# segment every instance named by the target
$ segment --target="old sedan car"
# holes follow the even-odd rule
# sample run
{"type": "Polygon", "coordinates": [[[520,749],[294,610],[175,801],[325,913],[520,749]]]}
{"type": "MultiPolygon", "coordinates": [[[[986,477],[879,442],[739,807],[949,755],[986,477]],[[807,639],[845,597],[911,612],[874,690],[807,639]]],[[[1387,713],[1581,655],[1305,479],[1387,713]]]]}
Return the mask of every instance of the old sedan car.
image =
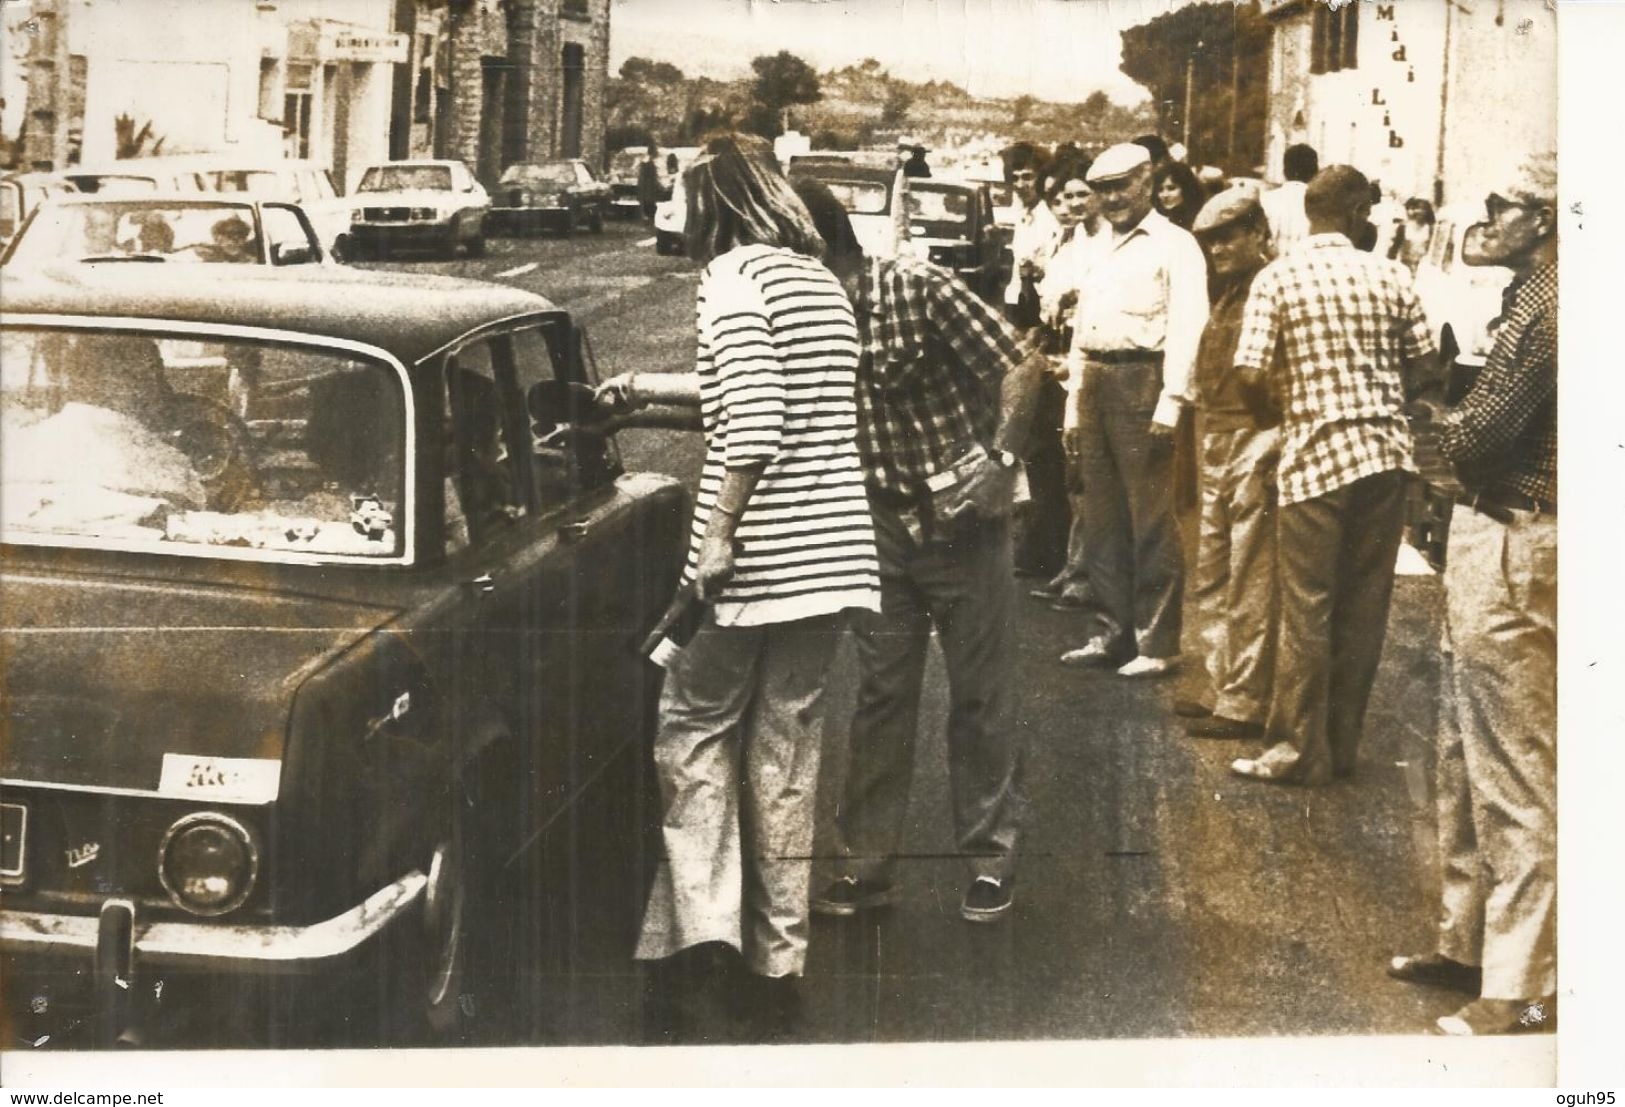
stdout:
{"type": "Polygon", "coordinates": [[[581,227],[601,234],[610,202],[610,185],[597,179],[581,159],[561,159],[538,163],[523,163],[509,166],[502,175],[487,223],[489,234],[518,235],[550,231],[564,236],[581,227]]]}
{"type": "Polygon", "coordinates": [[[306,213],[296,204],[194,197],[118,198],[96,195],[58,198],[38,208],[14,238],[3,258],[6,265],[34,266],[61,261],[92,262],[129,261],[231,263],[283,266],[319,263],[325,255],[306,213]]]}
{"type": "Polygon", "coordinates": [[[908,196],[909,224],[908,248],[918,257],[950,269],[984,299],[993,300],[1001,290],[999,284],[1001,254],[1007,239],[995,222],[991,197],[987,185],[934,178],[911,180],[908,196]]]}
{"type": "Polygon", "coordinates": [[[490,209],[489,195],[461,161],[411,160],[390,162],[366,168],[352,196],[351,249],[356,256],[385,256],[399,248],[434,251],[452,257],[461,246],[472,257],[485,253],[485,221],[490,209]]]}
{"type": "Polygon", "coordinates": [[[9,243],[24,220],[42,201],[53,196],[73,193],[77,190],[73,184],[58,174],[29,172],[8,174],[0,178],[0,249],[9,243]]]}
{"type": "Polygon", "coordinates": [[[536,850],[562,841],[577,858],[595,841],[632,854],[641,838],[606,839],[577,825],[594,798],[646,754],[658,674],[636,647],[674,592],[689,512],[687,494],[669,478],[622,473],[612,438],[594,430],[579,333],[563,310],[520,290],[461,280],[353,271],[69,266],[0,274],[6,311],[1,328],[0,643],[5,665],[0,944],[13,1032],[29,1041],[68,1033],[73,1003],[95,996],[100,1041],[152,1023],[191,997],[270,1022],[255,1044],[287,1044],[327,1010],[448,1032],[483,1015],[518,978],[514,951],[580,875],[546,883],[528,865],[536,850]]]}
{"type": "Polygon", "coordinates": [[[892,164],[860,164],[840,155],[815,155],[793,156],[787,171],[790,179],[813,178],[825,184],[849,214],[855,235],[866,254],[873,257],[895,257],[907,239],[906,197],[912,183],[892,164]]]}

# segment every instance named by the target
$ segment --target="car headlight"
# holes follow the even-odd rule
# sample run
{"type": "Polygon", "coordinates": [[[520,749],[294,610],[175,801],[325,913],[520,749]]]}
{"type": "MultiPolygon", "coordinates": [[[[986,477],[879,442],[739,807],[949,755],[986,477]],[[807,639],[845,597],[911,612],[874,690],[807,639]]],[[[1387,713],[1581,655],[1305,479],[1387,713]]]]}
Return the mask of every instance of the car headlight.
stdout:
{"type": "Polygon", "coordinates": [[[364,222],[366,217],[366,208],[357,207],[351,210],[351,218],[352,222],[364,222]]]}
{"type": "Polygon", "coordinates": [[[182,817],[168,828],[159,850],[159,879],[174,904],[197,916],[219,916],[241,907],[253,890],[259,870],[259,852],[249,831],[232,817],[216,812],[201,812],[182,817]]]}

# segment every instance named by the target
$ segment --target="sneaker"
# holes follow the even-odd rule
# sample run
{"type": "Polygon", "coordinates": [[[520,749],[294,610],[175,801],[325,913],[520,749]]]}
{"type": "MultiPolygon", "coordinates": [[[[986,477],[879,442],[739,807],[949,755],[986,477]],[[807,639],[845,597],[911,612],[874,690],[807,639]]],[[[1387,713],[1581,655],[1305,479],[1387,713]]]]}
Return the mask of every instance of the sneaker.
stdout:
{"type": "Polygon", "coordinates": [[[1122,652],[1115,649],[1104,640],[1096,639],[1087,642],[1083,647],[1065,652],[1059,659],[1062,664],[1077,667],[1102,668],[1113,667],[1122,664],[1122,652]]]}
{"type": "Polygon", "coordinates": [[[1012,905],[1014,877],[1008,877],[1002,880],[989,876],[979,876],[966,892],[961,908],[961,916],[971,922],[993,922],[1002,917],[1012,905]]]}
{"type": "Polygon", "coordinates": [[[1555,997],[1532,1000],[1491,999],[1482,997],[1469,1003],[1454,1014],[1439,1018],[1436,1023],[1439,1032],[1448,1036],[1476,1036],[1544,1032],[1551,1032],[1555,1027],[1555,997]]]}
{"type": "Polygon", "coordinates": [[[1134,658],[1116,670],[1117,675],[1128,678],[1144,678],[1159,677],[1171,674],[1179,665],[1181,658],[1178,654],[1167,657],[1155,658],[1142,655],[1134,658]]]}
{"type": "Polygon", "coordinates": [[[896,888],[888,882],[862,880],[848,875],[834,881],[812,900],[811,908],[815,913],[845,917],[855,915],[863,911],[895,905],[900,899],[896,888]]]}
{"type": "Polygon", "coordinates": [[[1386,972],[1389,976],[1400,981],[1448,988],[1476,995],[1481,991],[1482,973],[1481,968],[1461,963],[1436,952],[1417,956],[1396,956],[1390,959],[1386,972]]]}

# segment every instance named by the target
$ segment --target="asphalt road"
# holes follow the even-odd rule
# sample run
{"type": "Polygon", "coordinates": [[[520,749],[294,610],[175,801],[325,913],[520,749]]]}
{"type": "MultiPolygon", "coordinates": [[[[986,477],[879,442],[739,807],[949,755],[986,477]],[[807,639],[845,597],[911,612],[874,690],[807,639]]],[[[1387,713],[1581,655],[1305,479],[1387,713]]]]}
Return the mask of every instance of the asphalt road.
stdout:
{"type": "MultiPolygon", "coordinates": [[[[1357,777],[1317,791],[1283,790],[1236,780],[1226,773],[1230,758],[1256,752],[1254,744],[1189,740],[1169,709],[1179,681],[1134,682],[1062,668],[1055,659],[1078,641],[1074,617],[1021,601],[1019,720],[1029,742],[1032,818],[1012,916],[996,926],[973,926],[957,916],[965,874],[953,851],[942,736],[945,708],[940,657],[932,662],[902,878],[903,905],[864,921],[815,919],[807,977],[805,1042],[835,1042],[1420,1033],[1460,1003],[1452,994],[1393,984],[1382,971],[1390,953],[1429,949],[1436,891],[1431,784],[1440,593],[1433,578],[1404,576],[1399,582],[1357,777]]],[[[386,267],[451,273],[514,284],[548,295],[588,326],[599,373],[680,371],[691,365],[694,272],[687,261],[657,256],[645,227],[611,223],[606,233],[566,239],[493,239],[483,259],[390,262],[386,267]]],[[[520,967],[534,999],[495,1044],[628,1044],[643,1040],[643,976],[628,957],[637,907],[622,889],[563,910],[550,956],[520,967]]],[[[626,430],[620,444],[626,464],[696,479],[700,454],[695,435],[626,430]]],[[[826,828],[844,765],[842,746],[855,683],[851,650],[844,649],[831,684],[831,720],[820,806],[826,828]]]]}

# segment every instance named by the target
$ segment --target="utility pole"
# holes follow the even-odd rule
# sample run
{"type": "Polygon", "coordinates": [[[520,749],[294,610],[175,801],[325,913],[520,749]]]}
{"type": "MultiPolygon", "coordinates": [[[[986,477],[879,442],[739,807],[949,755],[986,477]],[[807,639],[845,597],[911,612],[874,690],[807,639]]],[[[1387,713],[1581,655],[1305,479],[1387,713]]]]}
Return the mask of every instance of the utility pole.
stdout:
{"type": "Polygon", "coordinates": [[[1195,60],[1196,56],[1204,47],[1205,43],[1200,38],[1187,60],[1185,87],[1183,128],[1183,144],[1186,149],[1186,158],[1190,161],[1195,160],[1191,145],[1195,60]]]}

